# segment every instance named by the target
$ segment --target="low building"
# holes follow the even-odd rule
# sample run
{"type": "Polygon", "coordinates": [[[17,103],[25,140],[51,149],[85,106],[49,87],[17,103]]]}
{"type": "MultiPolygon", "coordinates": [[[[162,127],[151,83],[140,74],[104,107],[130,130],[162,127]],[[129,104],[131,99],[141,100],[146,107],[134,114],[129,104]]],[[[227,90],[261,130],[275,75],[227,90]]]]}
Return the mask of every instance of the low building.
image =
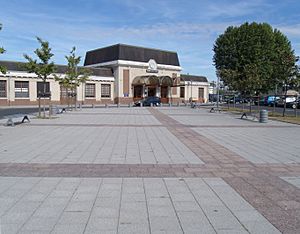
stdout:
{"type": "MultiPolygon", "coordinates": [[[[7,74],[0,74],[0,105],[34,105],[38,103],[39,93],[44,93],[44,85],[41,79],[40,79],[33,73],[28,73],[24,67],[24,63],[16,62],[0,61],[0,64],[7,68],[7,74]]],[[[80,85],[77,90],[77,100],[86,103],[113,103],[114,78],[111,69],[105,68],[91,68],[91,74],[88,81],[84,84],[80,85]]],[[[67,104],[69,98],[70,92],[56,81],[55,82],[54,77],[52,74],[46,82],[46,94],[51,93],[51,102],[55,104],[67,104]]],[[[55,75],[64,76],[68,66],[56,65],[57,70],[55,75]]],[[[81,69],[82,67],[77,68],[81,69]]]]}
{"type": "MultiPolygon", "coordinates": [[[[173,103],[194,101],[201,102],[208,102],[208,90],[209,84],[206,77],[181,74],[181,69],[177,53],[176,52],[119,44],[111,46],[90,51],[87,51],[83,67],[91,69],[91,74],[86,82],[78,87],[76,91],[77,101],[86,104],[101,104],[114,103],[127,104],[149,96],[156,96],[160,97],[163,103],[173,103]]],[[[0,74],[0,105],[29,105],[37,103],[39,94],[43,89],[42,81],[34,74],[26,72],[23,63],[3,61],[0,61],[0,64],[6,66],[8,71],[6,74],[0,74]]],[[[61,86],[54,80],[54,76],[50,76],[47,85],[47,92],[51,93],[51,102],[59,104],[66,104],[68,95],[68,90],[61,86]]],[[[63,76],[68,66],[61,65],[57,65],[57,75],[63,76]]]]}

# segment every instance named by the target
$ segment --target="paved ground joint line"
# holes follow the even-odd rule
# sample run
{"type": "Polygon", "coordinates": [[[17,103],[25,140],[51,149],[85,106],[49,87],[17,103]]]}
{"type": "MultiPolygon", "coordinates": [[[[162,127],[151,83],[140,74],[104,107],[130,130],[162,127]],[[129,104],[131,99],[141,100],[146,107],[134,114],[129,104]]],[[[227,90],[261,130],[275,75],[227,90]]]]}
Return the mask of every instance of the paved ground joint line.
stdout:
{"type": "Polygon", "coordinates": [[[180,226],[182,233],[184,233],[184,230],[179,217],[176,211],[176,208],[175,208],[173,200],[169,191],[168,187],[166,183],[165,178],[163,178],[163,182],[166,190],[170,199],[172,206],[174,212],[176,216],[176,218],[180,226]]]}
{"type": "Polygon", "coordinates": [[[64,208],[58,218],[56,223],[51,230],[50,233],[54,233],[53,232],[59,221],[66,209],[68,205],[72,199],[74,195],[77,191],[83,180],[81,179],[80,181],[74,190],[72,194],[69,198],[64,208]]]}
{"type": "Polygon", "coordinates": [[[142,178],[143,186],[145,200],[147,213],[147,218],[148,222],[149,232],[150,234],[152,233],[150,219],[149,211],[148,200],[145,187],[145,182],[144,178],[142,178]]]}
{"type": "Polygon", "coordinates": [[[96,203],[98,195],[101,189],[103,183],[103,179],[102,179],[97,191],[97,193],[96,193],[94,201],[90,212],[85,226],[83,232],[84,234],[86,231],[86,229],[89,223],[90,219],[92,215],[92,213],[96,203]]]}
{"type": "Polygon", "coordinates": [[[211,226],[215,232],[217,234],[217,231],[213,225],[211,221],[203,209],[203,208],[200,204],[198,200],[196,199],[195,195],[192,191],[190,187],[186,181],[184,179],[184,182],[186,186],[192,195],[195,201],[198,205],[201,210],[211,226]]]}
{"type": "Polygon", "coordinates": [[[119,209],[117,223],[117,234],[119,234],[120,222],[121,209],[121,205],[123,193],[124,177],[123,179],[122,177],[121,188],[119,203],[119,209]]]}

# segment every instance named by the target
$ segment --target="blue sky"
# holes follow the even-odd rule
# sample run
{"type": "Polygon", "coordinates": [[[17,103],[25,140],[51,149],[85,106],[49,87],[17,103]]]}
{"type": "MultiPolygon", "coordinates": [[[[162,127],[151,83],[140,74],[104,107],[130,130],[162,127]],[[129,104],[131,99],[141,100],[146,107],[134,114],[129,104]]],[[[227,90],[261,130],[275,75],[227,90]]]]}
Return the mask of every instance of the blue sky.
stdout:
{"type": "Polygon", "coordinates": [[[50,42],[53,49],[54,61],[59,64],[67,64],[64,57],[71,50],[72,46],[76,46],[78,55],[82,55],[82,64],[86,51],[114,44],[121,43],[177,51],[184,73],[207,76],[209,80],[216,80],[215,71],[212,60],[213,53],[212,49],[217,36],[222,33],[229,25],[239,25],[247,21],[266,22],[279,29],[290,39],[296,54],[300,56],[300,0],[287,0],[283,1],[271,0],[236,1],[232,0],[224,1],[216,0],[212,1],[204,0],[64,0],[44,1],[40,0],[0,0],[0,22],[4,25],[0,35],[0,45],[8,51],[0,57],[1,60],[9,60],[24,61],[23,53],[31,54],[39,46],[34,36],[38,36],[50,42]]]}

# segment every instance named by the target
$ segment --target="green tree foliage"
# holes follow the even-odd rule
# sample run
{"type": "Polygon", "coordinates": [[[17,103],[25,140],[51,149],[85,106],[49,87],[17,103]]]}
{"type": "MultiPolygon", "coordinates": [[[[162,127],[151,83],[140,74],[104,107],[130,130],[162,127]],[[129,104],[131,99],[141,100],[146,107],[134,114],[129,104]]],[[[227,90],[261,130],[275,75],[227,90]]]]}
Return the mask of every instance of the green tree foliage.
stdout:
{"type": "Polygon", "coordinates": [[[217,74],[224,83],[232,89],[238,91],[243,95],[258,95],[274,89],[274,84],[281,85],[290,83],[295,74],[295,65],[296,59],[290,43],[286,36],[276,29],[274,30],[269,24],[263,23],[246,23],[238,27],[229,26],[225,32],[218,37],[213,48],[214,54],[213,60],[216,68],[217,74]]]}
{"type": "MultiPolygon", "coordinates": [[[[0,73],[1,73],[5,74],[6,72],[6,68],[5,67],[0,65],[0,73]]],[[[0,47],[0,54],[3,54],[5,51],[6,50],[2,47],[0,47]]],[[[2,25],[0,22],[0,30],[2,30],[2,25]]]]}
{"type": "MultiPolygon", "coordinates": [[[[31,73],[35,73],[44,83],[44,88],[43,92],[45,95],[46,91],[46,82],[50,75],[54,73],[56,69],[54,62],[50,62],[50,61],[54,54],[50,52],[52,50],[49,46],[49,42],[45,41],[44,42],[41,38],[37,37],[37,39],[40,44],[40,48],[37,48],[34,52],[38,58],[39,60],[31,58],[28,54],[24,54],[25,59],[28,61],[25,65],[26,70],[31,73]]],[[[43,106],[44,112],[44,118],[45,116],[45,97],[43,106]]],[[[50,115],[50,110],[49,113],[50,115]]]]}
{"type": "Polygon", "coordinates": [[[75,52],[77,47],[73,47],[71,51],[69,56],[65,56],[66,59],[68,63],[68,67],[66,72],[64,76],[59,76],[55,75],[55,80],[59,82],[62,86],[66,88],[71,97],[74,99],[75,104],[75,108],[76,108],[76,104],[77,88],[78,87],[87,80],[90,74],[90,70],[82,68],[78,68],[78,64],[79,64],[81,60],[81,56],[76,56],[75,52]]]}

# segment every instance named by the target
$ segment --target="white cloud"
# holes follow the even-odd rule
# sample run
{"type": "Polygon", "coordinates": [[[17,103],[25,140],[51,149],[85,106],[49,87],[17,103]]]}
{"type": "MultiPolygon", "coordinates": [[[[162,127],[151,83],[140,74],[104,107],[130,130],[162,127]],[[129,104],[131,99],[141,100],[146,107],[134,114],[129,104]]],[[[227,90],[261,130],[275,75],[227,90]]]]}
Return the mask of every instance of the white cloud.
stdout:
{"type": "Polygon", "coordinates": [[[208,9],[206,13],[205,14],[209,17],[236,17],[245,16],[251,14],[255,12],[258,13],[259,11],[263,11],[266,8],[268,8],[272,6],[260,0],[256,1],[254,0],[252,1],[246,1],[230,2],[226,1],[221,3],[219,2],[211,3],[208,5],[208,9]]]}

